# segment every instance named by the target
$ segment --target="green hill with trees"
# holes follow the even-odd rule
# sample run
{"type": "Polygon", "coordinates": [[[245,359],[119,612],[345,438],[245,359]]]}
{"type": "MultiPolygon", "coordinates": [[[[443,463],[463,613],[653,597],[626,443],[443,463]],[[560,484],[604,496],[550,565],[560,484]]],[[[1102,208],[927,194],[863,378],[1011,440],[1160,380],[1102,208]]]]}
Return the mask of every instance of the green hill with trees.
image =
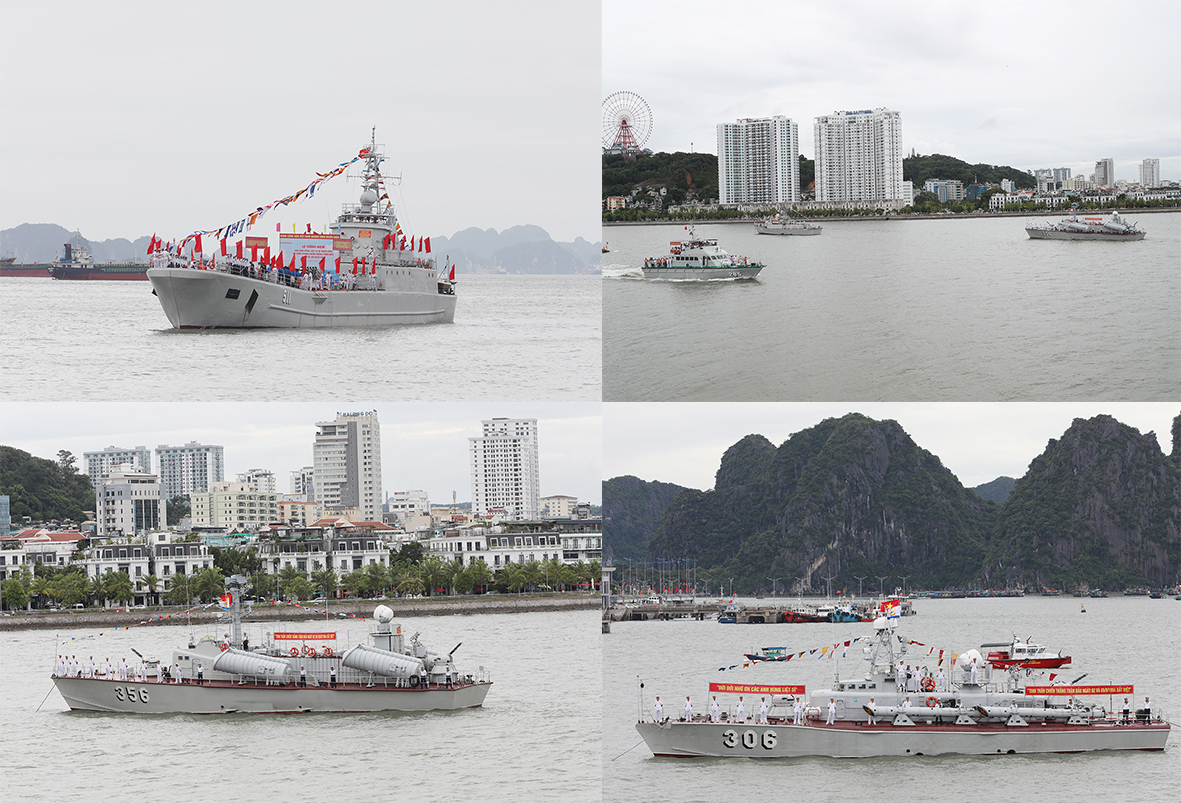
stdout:
{"type": "Polygon", "coordinates": [[[34,522],[65,521],[81,522],[86,519],[85,511],[95,511],[95,494],[88,475],[77,473],[75,466],[76,458],[68,451],[59,451],[57,462],[37,457],[13,447],[0,445],[0,495],[10,496],[10,515],[17,520],[27,516],[34,522]]]}
{"type": "Polygon", "coordinates": [[[955,157],[939,154],[925,156],[917,155],[903,159],[903,179],[912,182],[916,193],[922,190],[925,182],[932,179],[941,180],[960,180],[965,188],[972,183],[989,184],[998,184],[1004,179],[1011,179],[1018,189],[1036,189],[1036,180],[1028,172],[1011,167],[983,164],[970,164],[955,157]]]}

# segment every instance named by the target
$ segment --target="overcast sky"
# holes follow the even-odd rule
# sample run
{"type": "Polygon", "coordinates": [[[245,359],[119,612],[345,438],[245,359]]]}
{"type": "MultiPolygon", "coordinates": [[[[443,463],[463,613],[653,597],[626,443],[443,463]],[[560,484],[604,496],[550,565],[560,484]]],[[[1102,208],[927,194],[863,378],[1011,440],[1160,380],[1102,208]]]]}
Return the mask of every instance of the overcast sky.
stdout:
{"type": "MultiPolygon", "coordinates": [[[[91,240],[158,235],[166,240],[227,225],[268,203],[295,193],[369,144],[372,126],[387,158],[382,174],[404,178],[393,195],[406,234],[448,236],[472,226],[500,231],[518,224],[537,224],[558,241],[599,240],[600,4],[584,1],[549,3],[536,0],[334,3],[321,0],[150,1],[70,0],[43,2],[2,1],[0,7],[4,44],[0,52],[0,161],[0,230],[26,223],[57,223],[91,240]]],[[[326,183],[312,199],[270,212],[251,234],[275,234],[275,223],[320,229],[361,192],[342,175],[326,183]]]]}
{"type": "Polygon", "coordinates": [[[569,495],[598,505],[601,500],[601,405],[597,403],[389,403],[342,405],[314,403],[234,403],[117,404],[89,403],[0,403],[0,443],[55,461],[59,450],[71,451],[84,471],[83,453],[113,446],[132,448],[145,445],[152,453],[160,445],[181,446],[191,441],[224,447],[226,480],[255,467],[275,472],[277,492],[289,492],[289,472],[311,465],[316,422],[334,421],[338,412],[379,412],[384,492],[414,489],[428,491],[432,504],[450,504],[453,489],[459,502],[471,501],[468,438],[482,435],[481,420],[499,417],[538,419],[540,495],[569,495]]]}
{"type": "Polygon", "coordinates": [[[798,123],[802,154],[814,159],[813,119],[824,114],[882,107],[901,112],[904,153],[947,154],[972,163],[1008,165],[1023,169],[1064,166],[1089,176],[1099,158],[1114,158],[1117,178],[1138,181],[1140,160],[1159,157],[1161,179],[1181,180],[1181,92],[1175,48],[1181,25],[1181,4],[1175,0],[990,0],[983,2],[912,0],[789,0],[760,4],[685,0],[603,0],[603,95],[626,89],[642,95],[652,109],[654,124],[648,146],[654,151],[716,152],[716,125],[747,117],[788,116],[798,123]]]}
{"type": "Polygon", "coordinates": [[[1129,403],[893,403],[850,404],[818,403],[715,404],[695,403],[657,404],[648,403],[604,404],[604,479],[630,474],[647,481],[658,480],[703,490],[712,489],[723,452],[747,434],[762,434],[778,447],[793,434],[825,420],[856,411],[878,420],[895,419],[918,445],[937,456],[965,487],[974,487],[1002,476],[1021,478],[1031,461],[1043,452],[1050,438],[1060,438],[1074,420],[1106,413],[1144,433],[1154,431],[1163,453],[1171,453],[1171,422],[1181,411],[1181,404],[1129,403]]]}

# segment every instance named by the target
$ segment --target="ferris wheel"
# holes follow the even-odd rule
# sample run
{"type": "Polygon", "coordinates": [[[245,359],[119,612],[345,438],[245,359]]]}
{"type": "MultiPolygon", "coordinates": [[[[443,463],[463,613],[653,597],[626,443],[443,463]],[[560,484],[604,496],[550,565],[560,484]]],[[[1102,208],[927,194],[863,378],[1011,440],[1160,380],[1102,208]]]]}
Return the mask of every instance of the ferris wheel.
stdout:
{"type": "Polygon", "coordinates": [[[637,151],[642,148],[651,134],[652,126],[652,116],[650,108],[644,99],[636,93],[628,91],[619,91],[608,96],[603,103],[603,128],[602,143],[604,147],[629,151],[637,151]]]}

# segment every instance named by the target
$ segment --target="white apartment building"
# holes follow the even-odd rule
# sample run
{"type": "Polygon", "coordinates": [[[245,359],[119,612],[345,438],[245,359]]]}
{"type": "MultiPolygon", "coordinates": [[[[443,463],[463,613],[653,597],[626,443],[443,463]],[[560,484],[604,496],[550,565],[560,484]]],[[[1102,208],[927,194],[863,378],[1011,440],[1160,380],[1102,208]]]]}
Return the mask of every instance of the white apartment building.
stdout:
{"type": "Polygon", "coordinates": [[[957,180],[942,180],[928,179],[924,185],[924,191],[936,194],[940,202],[952,202],[964,200],[965,196],[964,188],[961,181],[957,180]]]}
{"type": "Polygon", "coordinates": [[[1109,157],[1097,161],[1095,165],[1095,178],[1094,183],[1100,187],[1114,187],[1115,183],[1114,159],[1109,157]]]}
{"type": "Polygon", "coordinates": [[[577,497],[561,495],[541,497],[541,517],[546,518],[577,518],[578,501],[577,497]]]}
{"type": "Polygon", "coordinates": [[[903,197],[903,175],[900,112],[878,108],[873,110],[841,111],[815,118],[814,128],[816,200],[837,202],[898,200],[903,197]]]}
{"type": "Polygon", "coordinates": [[[430,518],[430,507],[429,494],[423,490],[406,490],[404,491],[396,491],[387,498],[383,512],[404,525],[408,522],[425,517],[430,518]]]}
{"type": "Polygon", "coordinates": [[[109,446],[98,452],[84,452],[85,472],[90,477],[93,487],[97,488],[101,477],[122,464],[130,464],[144,473],[152,473],[151,451],[144,446],[137,446],[132,449],[128,449],[124,447],[109,446]]]}
{"type": "Polygon", "coordinates": [[[190,509],[193,526],[256,530],[261,526],[279,519],[277,494],[257,491],[252,484],[239,482],[214,482],[207,492],[195,492],[190,495],[190,509]]]}
{"type": "Polygon", "coordinates": [[[329,422],[318,422],[313,447],[313,499],[328,516],[334,511],[357,510],[365,520],[378,521],[381,516],[381,472],[380,427],[376,411],[358,413],[338,413],[336,420],[329,422]]]}
{"type": "Polygon", "coordinates": [[[166,526],[166,507],[160,483],[156,475],[139,470],[130,464],[122,464],[101,477],[95,488],[96,502],[97,537],[108,538],[120,535],[132,536],[139,533],[161,529],[166,526]]]}
{"type": "Polygon", "coordinates": [[[315,502],[314,493],[314,485],[313,483],[314,471],[312,466],[307,466],[297,470],[289,472],[289,480],[290,496],[301,496],[305,502],[315,502]]]}
{"type": "Polygon", "coordinates": [[[495,418],[483,421],[483,436],[469,438],[472,491],[472,515],[477,516],[497,515],[504,520],[532,520],[537,518],[540,510],[539,494],[538,419],[495,418]]]}
{"type": "Polygon", "coordinates": [[[747,118],[717,125],[717,136],[719,176],[719,202],[723,204],[748,203],[772,205],[794,203],[800,200],[798,125],[789,118],[780,115],[767,118],[747,118]]]}
{"type": "Polygon", "coordinates": [[[320,518],[319,506],[312,502],[279,498],[277,502],[278,516],[277,520],[293,527],[307,527],[320,518]]]}
{"type": "Polygon", "coordinates": [[[1160,186],[1159,158],[1149,158],[1143,160],[1140,167],[1140,185],[1144,188],[1154,188],[1160,186]]]}
{"type": "Polygon", "coordinates": [[[170,500],[178,496],[208,490],[211,484],[224,480],[224,446],[205,445],[195,442],[190,442],[182,446],[175,447],[160,445],[155,450],[160,479],[161,493],[165,500],[170,500]]]}
{"type": "Polygon", "coordinates": [[[276,493],[276,485],[274,473],[268,470],[262,469],[248,469],[245,473],[237,474],[237,482],[244,483],[252,485],[257,491],[272,493],[276,493]]]}

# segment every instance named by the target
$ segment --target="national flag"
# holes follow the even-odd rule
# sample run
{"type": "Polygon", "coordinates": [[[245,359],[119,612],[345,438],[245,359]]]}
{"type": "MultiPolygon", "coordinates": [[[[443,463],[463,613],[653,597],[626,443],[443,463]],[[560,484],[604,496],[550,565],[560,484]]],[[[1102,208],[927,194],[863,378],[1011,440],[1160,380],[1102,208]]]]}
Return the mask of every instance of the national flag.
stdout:
{"type": "Polygon", "coordinates": [[[220,598],[219,602],[221,607],[226,608],[230,608],[232,605],[232,600],[231,595],[227,594],[223,594],[220,598]]]}
{"type": "Polygon", "coordinates": [[[220,242],[221,244],[221,254],[223,257],[228,256],[227,249],[227,240],[223,238],[220,242]]]}
{"type": "Polygon", "coordinates": [[[290,263],[289,268],[289,270],[294,271],[295,265],[295,253],[293,252],[290,263]]]}
{"type": "Polygon", "coordinates": [[[306,271],[306,255],[300,256],[301,264],[301,272],[306,271]]]}
{"type": "Polygon", "coordinates": [[[271,258],[269,244],[264,248],[263,257],[263,261],[270,264],[271,258]]]}
{"type": "Polygon", "coordinates": [[[319,262],[319,269],[321,273],[323,273],[325,269],[325,262],[326,258],[322,257],[319,262]]]}
{"type": "Polygon", "coordinates": [[[243,241],[239,240],[236,244],[236,255],[239,259],[243,257],[243,241]]]}
{"type": "Polygon", "coordinates": [[[455,277],[455,265],[453,264],[450,271],[449,281],[454,281],[455,277]]]}
{"type": "Polygon", "coordinates": [[[147,251],[147,254],[150,255],[156,250],[157,243],[155,234],[153,234],[150,241],[147,251]]]}
{"type": "Polygon", "coordinates": [[[194,235],[195,239],[195,245],[193,249],[195,253],[203,253],[201,237],[199,233],[194,235]]]}
{"type": "Polygon", "coordinates": [[[426,238],[425,239],[425,251],[428,255],[431,251],[430,246],[430,238],[428,237],[426,238]]]}

